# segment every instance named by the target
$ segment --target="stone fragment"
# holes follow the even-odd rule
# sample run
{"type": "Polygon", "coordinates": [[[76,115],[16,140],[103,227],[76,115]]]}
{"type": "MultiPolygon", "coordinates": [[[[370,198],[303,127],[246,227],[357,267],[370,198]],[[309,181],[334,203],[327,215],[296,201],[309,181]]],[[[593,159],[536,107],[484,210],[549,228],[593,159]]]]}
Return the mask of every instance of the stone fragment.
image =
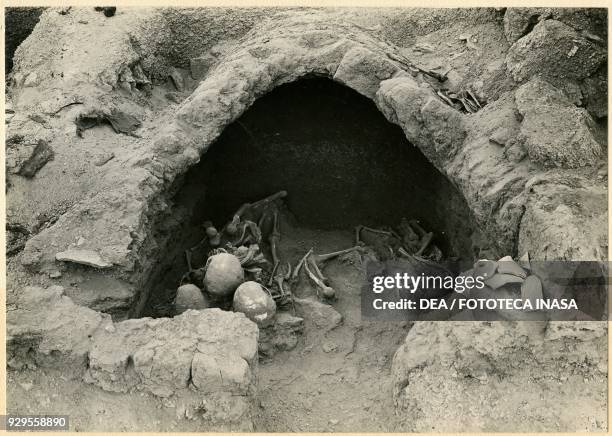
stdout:
{"type": "Polygon", "coordinates": [[[103,153],[94,160],[94,165],[97,166],[103,166],[115,157],[115,154],[112,152],[106,152],[108,153],[103,153]]]}
{"type": "Polygon", "coordinates": [[[113,107],[109,109],[105,108],[101,109],[93,109],[79,115],[75,122],[77,129],[77,135],[82,137],[82,132],[106,122],[111,125],[112,129],[117,133],[122,133],[128,135],[132,135],[142,124],[139,118],[134,115],[116,107],[113,107]]]}
{"type": "Polygon", "coordinates": [[[23,83],[23,87],[33,87],[37,86],[40,82],[41,80],[37,73],[36,72],[32,72],[28,74],[27,74],[23,83]]]}
{"type": "Polygon", "coordinates": [[[542,263],[551,265],[549,262],[538,262],[545,259],[571,259],[577,261],[583,260],[587,261],[607,259],[608,245],[608,214],[607,210],[608,198],[607,187],[584,177],[564,175],[529,181],[526,186],[529,192],[529,196],[519,228],[518,253],[529,253],[531,261],[530,271],[542,277],[538,267],[542,263]]]}
{"type": "Polygon", "coordinates": [[[295,348],[298,342],[298,337],[303,332],[304,324],[303,318],[294,316],[287,312],[277,312],[274,323],[270,326],[260,329],[259,346],[259,353],[264,356],[271,357],[278,351],[289,351],[295,348]]]}
{"type": "Polygon", "coordinates": [[[272,298],[262,287],[259,283],[252,281],[247,281],[239,286],[234,294],[233,303],[234,311],[243,313],[251,320],[263,327],[270,325],[274,320],[274,316],[276,312],[276,304],[272,298]]]}
{"type": "Polygon", "coordinates": [[[236,354],[222,355],[216,353],[204,352],[197,352],[193,358],[191,366],[192,383],[197,389],[203,393],[210,393],[220,391],[230,392],[237,395],[246,395],[251,383],[251,372],[248,363],[242,358],[236,354]]]}
{"type": "Polygon", "coordinates": [[[55,368],[71,368],[75,374],[80,374],[85,368],[91,337],[100,326],[110,322],[110,317],[85,307],[76,305],[64,295],[64,288],[57,286],[53,286],[47,289],[36,287],[26,287],[16,293],[16,301],[11,302],[16,308],[7,312],[7,362],[10,367],[17,368],[33,364],[40,366],[55,368]]]}
{"type": "Polygon", "coordinates": [[[103,14],[107,17],[111,17],[115,15],[117,7],[95,7],[94,9],[99,12],[103,12],[103,14]]]}
{"type": "Polygon", "coordinates": [[[197,310],[201,310],[209,308],[210,304],[207,298],[198,287],[192,284],[188,284],[178,287],[175,302],[175,308],[176,314],[180,314],[190,309],[197,310]]]}
{"type": "Polygon", "coordinates": [[[317,328],[326,331],[332,330],[342,322],[342,315],[335,310],[332,306],[307,298],[302,299],[296,298],[294,300],[296,310],[301,317],[310,322],[317,328]]]}
{"type": "Polygon", "coordinates": [[[537,24],[541,15],[545,13],[544,8],[507,8],[507,9],[504,15],[504,30],[507,41],[512,44],[527,34],[535,24],[537,24]]]}
{"type": "Polygon", "coordinates": [[[181,71],[176,68],[171,68],[170,73],[169,71],[169,76],[178,92],[182,92],[185,88],[184,79],[182,75],[181,71]]]}
{"type": "Polygon", "coordinates": [[[171,91],[165,94],[165,97],[172,102],[176,103],[180,103],[184,98],[179,92],[175,92],[171,91]]]}
{"type": "Polygon", "coordinates": [[[540,76],[554,81],[559,80],[581,80],[593,74],[606,59],[606,53],[604,49],[580,35],[573,29],[560,21],[552,20],[545,20],[538,23],[530,33],[516,42],[509,50],[506,59],[507,68],[517,82],[523,82],[528,80],[533,76],[540,76]]]}
{"type": "Polygon", "coordinates": [[[381,81],[391,78],[400,68],[394,64],[388,59],[373,52],[363,47],[355,47],[345,54],[336,71],[334,79],[354,89],[364,95],[370,98],[374,97],[379,87],[381,81]]]}
{"type": "Polygon", "coordinates": [[[505,147],[503,153],[504,158],[512,162],[516,162],[516,163],[520,162],[525,159],[528,155],[526,150],[522,142],[523,141],[512,139],[505,147]]]}
{"type": "Polygon", "coordinates": [[[489,141],[499,145],[503,146],[507,144],[511,136],[511,133],[509,129],[504,127],[500,127],[493,132],[489,138],[489,141]]]}
{"type": "Polygon", "coordinates": [[[54,155],[53,149],[49,146],[47,142],[43,140],[39,140],[31,155],[22,165],[18,173],[24,177],[31,178],[49,161],[53,159],[54,155]]]}
{"type": "Polygon", "coordinates": [[[96,251],[85,249],[70,249],[56,254],[56,260],[61,261],[76,263],[84,265],[91,266],[95,268],[104,269],[112,267],[112,263],[106,262],[96,251]]]}
{"type": "Polygon", "coordinates": [[[601,147],[592,134],[591,128],[595,123],[586,110],[578,108],[571,104],[559,89],[541,79],[537,78],[530,81],[518,89],[515,95],[517,107],[523,118],[519,137],[523,142],[531,160],[545,167],[575,168],[594,165],[599,162],[601,154],[601,147]]]}
{"type": "Polygon", "coordinates": [[[72,299],[75,303],[92,309],[101,312],[107,313],[112,315],[114,320],[119,320],[127,318],[129,313],[132,308],[136,291],[133,286],[126,282],[109,274],[102,274],[94,280],[82,280],[78,283],[66,289],[65,294],[72,299]]]}
{"type": "Polygon", "coordinates": [[[136,117],[128,113],[115,108],[113,108],[105,117],[111,125],[111,126],[116,133],[132,134],[136,130],[142,125],[141,121],[136,117]]]}

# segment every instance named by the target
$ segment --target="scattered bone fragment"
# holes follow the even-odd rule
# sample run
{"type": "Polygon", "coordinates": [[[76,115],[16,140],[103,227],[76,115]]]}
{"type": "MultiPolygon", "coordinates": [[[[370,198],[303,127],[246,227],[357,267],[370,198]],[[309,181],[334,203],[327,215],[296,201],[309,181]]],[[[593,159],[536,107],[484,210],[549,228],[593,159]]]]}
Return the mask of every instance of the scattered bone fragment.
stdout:
{"type": "Polygon", "coordinates": [[[411,251],[419,248],[420,238],[410,225],[406,218],[402,218],[402,219],[398,228],[400,233],[402,237],[402,242],[404,246],[411,251]]]}
{"type": "Polygon", "coordinates": [[[313,250],[313,248],[312,247],[298,263],[292,273],[291,278],[293,280],[297,279],[298,276],[301,269],[306,261],[307,258],[312,254],[313,250]]]}
{"type": "Polygon", "coordinates": [[[393,233],[384,230],[374,229],[364,226],[358,226],[356,230],[357,237],[356,238],[356,242],[358,245],[362,243],[371,247],[376,253],[377,257],[381,260],[393,259],[395,255],[394,249],[399,248],[401,241],[393,235],[393,233]]]}
{"type": "Polygon", "coordinates": [[[237,210],[232,219],[226,226],[225,228],[230,234],[234,234],[237,232],[236,225],[242,220],[248,220],[258,222],[265,210],[275,202],[287,196],[287,191],[280,191],[254,203],[245,203],[237,210]]]}
{"type": "MultiPolygon", "coordinates": [[[[280,292],[280,296],[283,297],[289,293],[285,291],[285,287],[284,283],[287,277],[285,275],[279,274],[274,275],[274,279],[277,285],[280,292]]],[[[288,275],[290,275],[291,271],[289,263],[289,271],[288,275]]]]}
{"type": "Polygon", "coordinates": [[[209,242],[212,247],[215,247],[219,246],[221,238],[219,233],[212,223],[208,221],[204,223],[205,228],[205,232],[209,242]]]}
{"type": "Polygon", "coordinates": [[[311,257],[316,263],[326,262],[325,261],[347,254],[356,251],[360,251],[364,248],[358,245],[353,247],[325,254],[321,254],[317,255],[313,253],[311,257]]]}
{"type": "Polygon", "coordinates": [[[309,264],[308,259],[304,264],[304,268],[309,278],[313,281],[316,286],[317,296],[320,290],[323,297],[330,299],[335,297],[335,290],[324,283],[323,279],[309,268],[309,264]]]}
{"type": "Polygon", "coordinates": [[[248,220],[245,220],[236,222],[236,232],[231,235],[238,235],[237,239],[231,242],[231,245],[237,246],[250,243],[261,243],[262,237],[261,230],[255,222],[248,220]]]}
{"type": "Polygon", "coordinates": [[[114,107],[110,109],[93,109],[88,112],[82,114],[74,121],[77,127],[76,132],[79,137],[83,137],[83,131],[92,128],[105,122],[108,122],[116,133],[121,133],[133,136],[136,136],[135,131],[141,127],[142,123],[137,117],[114,107]]]}
{"type": "Polygon", "coordinates": [[[270,235],[269,240],[270,247],[273,263],[273,268],[269,284],[270,286],[271,284],[277,269],[280,262],[278,252],[277,245],[280,238],[279,221],[278,211],[276,209],[273,213],[273,224],[272,231],[270,235]]]}
{"type": "Polygon", "coordinates": [[[97,158],[94,162],[95,167],[96,166],[103,166],[115,157],[115,154],[111,152],[107,153],[104,153],[97,158]]]}
{"type": "Polygon", "coordinates": [[[430,232],[423,236],[423,237],[420,248],[419,248],[415,254],[421,256],[428,247],[433,239],[433,234],[434,233],[430,232]]]}

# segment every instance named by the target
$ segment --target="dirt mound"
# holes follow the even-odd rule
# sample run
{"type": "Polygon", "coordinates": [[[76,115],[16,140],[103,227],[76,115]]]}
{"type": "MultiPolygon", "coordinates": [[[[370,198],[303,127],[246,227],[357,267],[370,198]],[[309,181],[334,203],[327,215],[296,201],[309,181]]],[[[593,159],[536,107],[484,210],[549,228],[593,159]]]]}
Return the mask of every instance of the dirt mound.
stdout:
{"type": "Polygon", "coordinates": [[[393,359],[394,399],[410,431],[481,431],[489,429],[500,431],[562,429],[578,431],[596,431],[606,427],[606,410],[588,410],[584,405],[600,401],[606,396],[607,364],[607,329],[604,323],[583,322],[569,323],[557,322],[545,323],[521,322],[514,324],[499,322],[486,323],[474,322],[429,323],[421,321],[412,328],[393,359]],[[566,353],[569,343],[574,351],[566,353]]]}

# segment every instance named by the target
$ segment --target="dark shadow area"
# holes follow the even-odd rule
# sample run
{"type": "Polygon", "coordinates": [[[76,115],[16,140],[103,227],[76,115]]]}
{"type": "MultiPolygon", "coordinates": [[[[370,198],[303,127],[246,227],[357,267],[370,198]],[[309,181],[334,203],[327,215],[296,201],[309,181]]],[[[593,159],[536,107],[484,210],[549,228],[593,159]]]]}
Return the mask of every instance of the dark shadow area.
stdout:
{"type": "Polygon", "coordinates": [[[5,9],[5,75],[10,73],[12,70],[14,54],[17,48],[30,34],[39,20],[39,18],[45,8],[43,7],[10,7],[5,9]]]}
{"type": "Polygon", "coordinates": [[[470,213],[461,194],[425,157],[420,150],[408,142],[400,128],[388,122],[371,101],[352,90],[326,79],[308,79],[282,86],[257,101],[240,119],[229,126],[186,178],[185,185],[195,184],[209,188],[194,213],[195,222],[210,218],[216,225],[222,225],[241,204],[262,198],[282,189],[289,193],[286,202],[289,209],[303,226],[322,228],[349,228],[361,224],[373,226],[397,225],[402,217],[420,219],[426,228],[434,229],[438,235],[465,232],[471,224],[470,213]]]}

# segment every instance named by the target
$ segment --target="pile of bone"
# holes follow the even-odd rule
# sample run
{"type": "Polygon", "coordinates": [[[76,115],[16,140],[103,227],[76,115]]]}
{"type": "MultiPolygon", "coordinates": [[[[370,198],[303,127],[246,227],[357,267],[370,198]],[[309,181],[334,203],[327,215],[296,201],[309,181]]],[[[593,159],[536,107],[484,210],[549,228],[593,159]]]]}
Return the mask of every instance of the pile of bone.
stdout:
{"type": "Polygon", "coordinates": [[[275,274],[279,266],[277,246],[280,237],[279,226],[279,213],[283,198],[288,194],[284,190],[257,202],[244,204],[220,231],[210,222],[204,222],[205,236],[201,242],[186,252],[188,271],[182,278],[174,302],[177,315],[188,309],[200,310],[210,307],[232,307],[234,311],[241,312],[262,327],[272,325],[278,304],[283,305],[288,302],[288,297],[279,281],[279,276],[275,274]],[[203,250],[206,254],[205,263],[196,269],[192,263],[192,254],[197,250],[203,250]]]}
{"type": "Polygon", "coordinates": [[[273,324],[277,307],[294,306],[292,289],[305,276],[314,284],[321,299],[335,299],[335,292],[321,272],[322,265],[328,260],[361,248],[355,247],[329,254],[315,255],[311,249],[294,267],[288,262],[281,262],[278,247],[281,235],[279,217],[286,191],[281,191],[259,201],[242,205],[220,232],[208,221],[204,223],[205,235],[203,240],[186,252],[188,271],[182,278],[174,302],[175,313],[179,314],[189,309],[201,310],[211,307],[231,308],[235,311],[244,313],[247,317],[263,328],[273,324]],[[192,263],[192,253],[203,250],[206,254],[204,264],[196,269],[192,263]]]}
{"type": "Polygon", "coordinates": [[[355,237],[356,245],[367,247],[372,250],[371,256],[376,260],[384,261],[399,258],[427,260],[438,262],[442,259],[443,254],[439,247],[434,243],[435,237],[434,232],[429,232],[422,227],[418,220],[408,220],[403,217],[397,229],[389,228],[376,229],[364,226],[358,226],[355,230],[355,237]]]}
{"type": "Polygon", "coordinates": [[[434,242],[435,238],[433,232],[426,231],[417,220],[408,220],[404,218],[396,230],[390,227],[380,228],[372,228],[361,225],[355,228],[355,245],[350,248],[326,254],[314,254],[312,247],[298,263],[290,275],[290,282],[294,287],[300,280],[300,273],[313,284],[318,298],[324,301],[336,299],[336,291],[331,287],[328,278],[322,273],[327,261],[341,256],[345,258],[351,254],[355,254],[358,258],[358,262],[362,264],[367,261],[383,261],[400,258],[404,258],[413,261],[432,261],[437,262],[441,260],[443,256],[442,252],[434,242]]]}
{"type": "Polygon", "coordinates": [[[423,229],[417,221],[403,219],[397,229],[389,228],[377,229],[361,226],[355,229],[355,246],[327,254],[315,254],[312,248],[293,266],[288,262],[282,262],[279,255],[278,246],[281,237],[279,216],[287,191],[281,191],[259,201],[242,205],[227,224],[219,231],[211,222],[204,222],[205,236],[202,241],[186,252],[188,270],[181,280],[174,303],[176,314],[191,309],[201,310],[210,307],[234,308],[261,326],[267,326],[274,322],[277,306],[294,306],[292,289],[297,288],[301,280],[307,280],[313,285],[320,300],[327,301],[336,299],[336,293],[322,271],[329,260],[355,253],[363,263],[363,256],[375,260],[386,260],[398,257],[440,261],[443,253],[434,243],[434,234],[423,229]],[[202,266],[196,267],[192,264],[192,254],[202,250],[206,255],[202,266]]]}

